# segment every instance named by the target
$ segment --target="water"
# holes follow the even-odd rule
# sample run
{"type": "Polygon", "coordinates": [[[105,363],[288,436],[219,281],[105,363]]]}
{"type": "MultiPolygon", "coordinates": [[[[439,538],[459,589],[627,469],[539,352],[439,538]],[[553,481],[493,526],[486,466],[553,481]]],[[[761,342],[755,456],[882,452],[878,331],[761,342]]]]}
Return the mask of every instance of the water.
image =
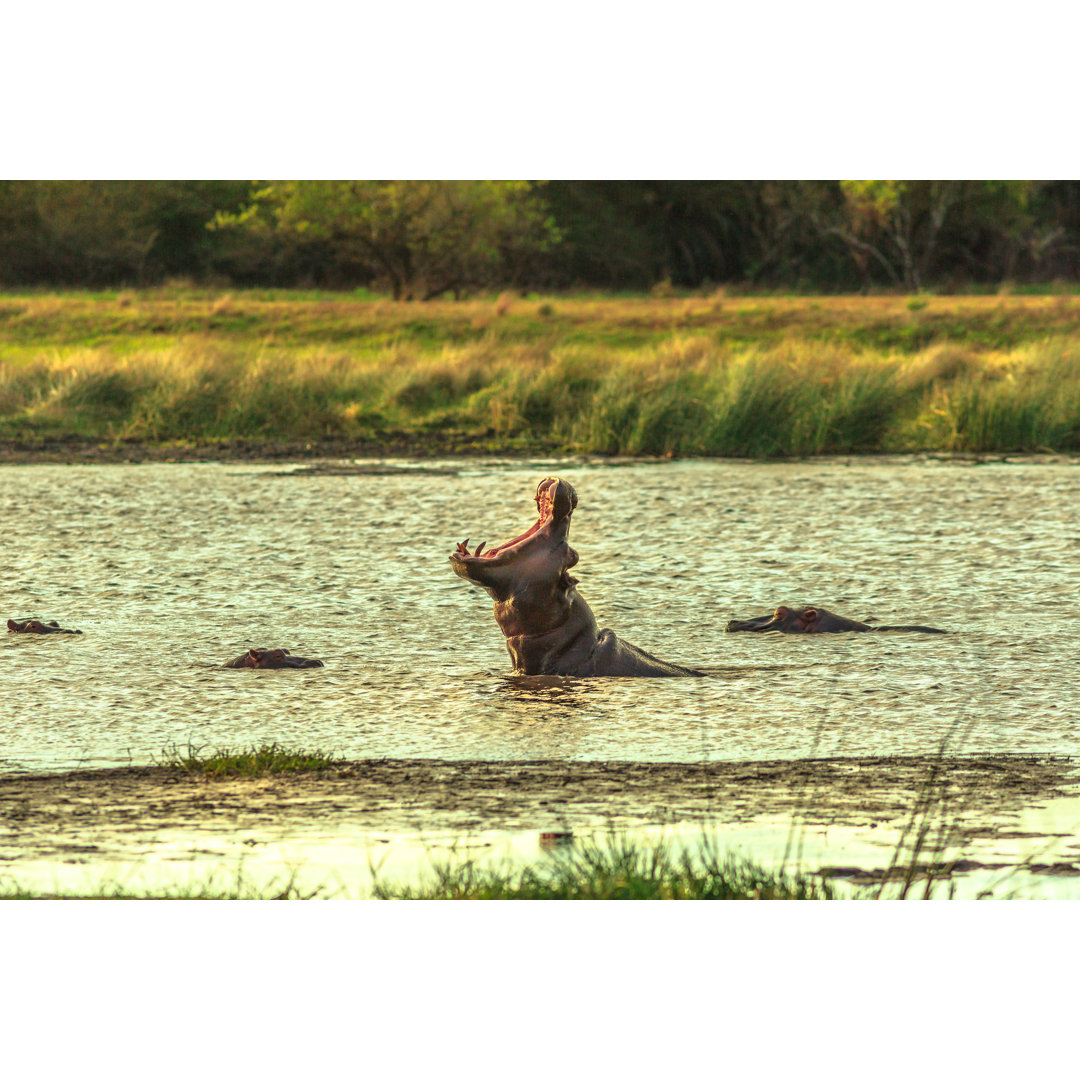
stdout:
{"type": "Polygon", "coordinates": [[[944,740],[963,751],[1075,753],[1080,732],[1076,574],[1080,565],[1080,467],[1062,463],[963,464],[914,461],[757,464],[702,462],[613,466],[455,461],[325,473],[298,464],[10,466],[0,470],[0,506],[5,534],[0,570],[4,618],[37,615],[84,631],[81,637],[0,636],[0,768],[44,770],[151,762],[168,746],[239,747],[269,741],[358,757],[635,759],[681,761],[934,753],[944,740]],[[453,575],[447,558],[459,539],[503,541],[531,524],[535,483],[555,471],[575,484],[581,501],[571,531],[581,589],[602,625],[663,658],[708,670],[710,679],[570,680],[544,688],[508,678],[509,661],[486,594],[453,575]],[[813,602],[852,617],[939,626],[955,635],[862,634],[791,637],[723,633],[728,618],[761,615],[780,603],[813,602]],[[221,665],[250,646],[279,646],[326,661],[323,670],[233,671],[221,665]]]}

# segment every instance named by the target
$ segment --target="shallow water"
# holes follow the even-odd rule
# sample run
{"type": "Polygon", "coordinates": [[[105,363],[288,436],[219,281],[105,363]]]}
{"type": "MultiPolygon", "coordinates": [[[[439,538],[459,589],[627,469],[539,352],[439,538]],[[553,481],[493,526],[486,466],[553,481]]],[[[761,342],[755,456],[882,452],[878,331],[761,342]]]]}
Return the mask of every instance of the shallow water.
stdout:
{"type": "MultiPolygon", "coordinates": [[[[7,860],[0,886],[17,885],[37,893],[143,893],[225,891],[241,886],[255,894],[271,895],[291,882],[300,892],[325,898],[369,898],[376,881],[391,889],[430,887],[438,867],[455,868],[469,861],[482,869],[509,871],[591,843],[605,846],[610,834],[604,829],[576,830],[567,844],[552,847],[538,830],[477,830],[466,834],[437,825],[422,832],[360,830],[346,821],[238,830],[229,823],[208,821],[201,826],[158,831],[146,837],[129,834],[123,851],[104,853],[76,843],[60,857],[21,854],[7,860]]],[[[770,815],[748,824],[680,824],[631,828],[615,834],[648,850],[660,842],[677,858],[679,852],[704,850],[743,856],[770,871],[817,873],[822,870],[839,898],[872,898],[882,886],[849,877],[841,868],[870,871],[890,868],[903,833],[895,826],[874,830],[809,823],[794,828],[787,815],[770,815]]],[[[909,898],[1080,899],[1075,828],[1079,809],[1075,798],[1024,811],[1017,824],[1031,830],[1065,829],[1072,837],[1053,839],[1018,829],[1014,835],[990,836],[968,843],[965,858],[979,860],[975,868],[929,883],[918,875],[910,886],[909,898]],[[1037,868],[1048,859],[1072,859],[1072,872],[1056,875],[1037,868]]],[[[882,887],[885,898],[899,897],[901,885],[893,880],[882,887]]]]}
{"type": "Polygon", "coordinates": [[[269,740],[358,757],[639,759],[688,761],[933,752],[947,739],[951,750],[1073,754],[1080,728],[1076,578],[1080,563],[1080,467],[1070,464],[891,462],[756,464],[703,462],[629,465],[456,461],[326,475],[307,466],[202,465],[12,466],[0,470],[0,507],[5,535],[0,570],[4,618],[36,615],[84,630],[83,636],[0,636],[0,769],[37,769],[152,762],[168,745],[244,746],[269,740]],[[447,556],[464,537],[495,543],[522,532],[533,519],[531,496],[539,479],[555,472],[573,482],[581,499],[570,536],[582,559],[574,572],[600,623],[663,658],[706,669],[710,679],[568,680],[546,688],[508,678],[509,661],[486,594],[453,575],[447,556]],[[956,634],[726,635],[726,621],[765,613],[779,603],[814,602],[851,617],[940,626],[956,634]],[[232,671],[220,665],[251,646],[279,646],[326,661],[324,670],[232,671]]]}

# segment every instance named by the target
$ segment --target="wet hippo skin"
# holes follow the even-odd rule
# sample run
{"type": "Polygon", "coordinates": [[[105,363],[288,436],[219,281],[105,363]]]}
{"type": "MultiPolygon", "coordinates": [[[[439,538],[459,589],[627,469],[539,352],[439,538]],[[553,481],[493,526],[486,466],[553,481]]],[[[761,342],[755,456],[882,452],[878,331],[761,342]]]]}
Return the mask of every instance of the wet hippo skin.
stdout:
{"type": "Polygon", "coordinates": [[[61,628],[55,620],[47,622],[38,619],[30,618],[18,620],[7,619],[7,625],[9,632],[19,633],[48,634],[58,633],[65,634],[82,634],[80,630],[61,628]]]}
{"type": "Polygon", "coordinates": [[[537,675],[653,677],[699,676],[703,673],[663,661],[618,638],[610,629],[599,630],[593,613],[576,588],[578,581],[567,573],[580,558],[567,542],[571,516],[579,500],[572,486],[564,480],[549,477],[539,484],[535,497],[539,518],[525,534],[487,551],[483,542],[470,554],[466,539],[450,557],[455,573],[486,589],[494,601],[494,616],[504,634],[515,674],[537,675]]]}
{"type": "Polygon", "coordinates": [[[254,648],[224,665],[230,668],[254,668],[269,669],[292,668],[315,668],[324,666],[323,662],[316,659],[309,659],[292,655],[288,649],[268,649],[254,648]]]}
{"type": "Polygon", "coordinates": [[[835,614],[822,607],[813,606],[792,608],[782,605],[772,614],[743,621],[733,620],[726,627],[727,632],[747,631],[752,632],[776,631],[789,634],[885,631],[900,631],[930,633],[947,633],[948,631],[917,625],[894,625],[879,626],[853,620],[835,614]]]}

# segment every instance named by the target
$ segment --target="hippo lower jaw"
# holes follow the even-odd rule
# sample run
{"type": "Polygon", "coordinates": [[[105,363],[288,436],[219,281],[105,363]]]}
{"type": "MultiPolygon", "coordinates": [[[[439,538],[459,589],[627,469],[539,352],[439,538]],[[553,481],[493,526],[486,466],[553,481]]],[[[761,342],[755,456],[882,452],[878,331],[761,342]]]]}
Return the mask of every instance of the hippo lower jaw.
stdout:
{"type": "Polygon", "coordinates": [[[752,632],[779,631],[782,626],[774,616],[770,615],[742,621],[732,620],[726,625],[725,632],[752,632]]]}

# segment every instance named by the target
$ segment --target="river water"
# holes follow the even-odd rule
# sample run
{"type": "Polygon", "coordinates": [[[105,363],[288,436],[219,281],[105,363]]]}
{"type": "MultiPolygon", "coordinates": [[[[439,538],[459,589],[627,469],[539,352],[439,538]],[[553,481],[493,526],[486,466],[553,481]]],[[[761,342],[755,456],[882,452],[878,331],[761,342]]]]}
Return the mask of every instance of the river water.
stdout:
{"type": "Polygon", "coordinates": [[[932,753],[942,746],[966,752],[1074,753],[1080,736],[1077,581],[1080,564],[1080,466],[1067,462],[962,463],[914,459],[773,464],[701,462],[626,465],[472,460],[429,463],[38,465],[0,469],[0,586],[5,618],[35,615],[83,630],[81,637],[5,635],[0,642],[0,770],[41,770],[151,762],[170,746],[241,747],[268,741],[355,757],[696,761],[932,753]],[[711,678],[566,680],[545,686],[508,677],[510,663],[486,593],[453,575],[448,558],[458,540],[498,542],[522,532],[533,520],[536,482],[553,473],[572,481],[580,495],[570,538],[581,558],[575,574],[601,625],[663,658],[704,669],[711,678]],[[854,634],[803,637],[723,633],[727,620],[764,614],[780,603],[812,602],[851,617],[939,626],[952,635],[854,634]],[[221,665],[251,646],[282,647],[326,662],[323,670],[235,671],[221,665]]]}

